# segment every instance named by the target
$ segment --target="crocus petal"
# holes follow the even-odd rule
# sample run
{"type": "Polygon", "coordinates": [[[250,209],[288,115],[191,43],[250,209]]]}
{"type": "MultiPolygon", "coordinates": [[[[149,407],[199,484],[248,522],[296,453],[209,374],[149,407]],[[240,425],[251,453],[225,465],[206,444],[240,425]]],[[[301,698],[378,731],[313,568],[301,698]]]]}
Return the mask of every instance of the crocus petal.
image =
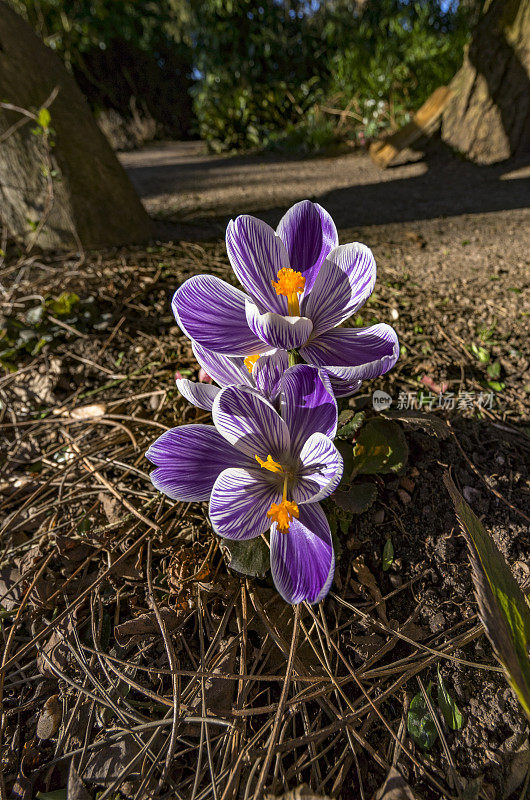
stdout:
{"type": "Polygon", "coordinates": [[[299,510],[299,519],[291,522],[289,530],[286,534],[278,532],[276,523],[271,527],[271,571],[276,588],[287,603],[295,604],[303,602],[317,603],[328,593],[333,580],[335,562],[330,529],[326,517],[319,503],[301,506],[299,510]]]}
{"type": "Polygon", "coordinates": [[[320,501],[331,494],[340,482],[343,470],[343,460],[338,450],[329,437],[322,433],[315,433],[305,443],[300,454],[301,467],[297,476],[297,480],[291,491],[291,498],[298,504],[320,501]]]}
{"type": "Polygon", "coordinates": [[[215,397],[221,389],[210,384],[193,382],[187,379],[178,379],[176,384],[180,394],[192,404],[205,410],[211,410],[215,397]]]}
{"type": "Polygon", "coordinates": [[[302,304],[302,312],[313,321],[313,337],[338,325],[346,319],[365,303],[372,291],[376,278],[376,264],[372,253],[368,247],[359,243],[353,243],[336,247],[322,263],[310,294],[302,304]]]}
{"type": "Polygon", "coordinates": [[[335,434],[337,425],[337,404],[327,375],[313,366],[306,364],[298,364],[288,369],[283,376],[280,400],[281,413],[291,433],[291,450],[294,456],[298,455],[306,440],[314,433],[320,432],[332,438],[335,434]]]}
{"type": "Polygon", "coordinates": [[[220,535],[226,538],[240,540],[254,538],[269,529],[271,521],[267,514],[272,504],[280,501],[281,495],[277,487],[268,482],[264,475],[255,470],[250,470],[239,468],[231,468],[223,471],[218,477],[212,490],[209,513],[213,528],[220,535]]]}
{"type": "Polygon", "coordinates": [[[362,381],[358,380],[353,380],[349,381],[338,377],[334,374],[332,369],[324,370],[327,374],[330,380],[331,386],[335,396],[337,399],[349,397],[358,391],[362,385],[362,381]]]}
{"type": "Polygon", "coordinates": [[[278,295],[272,284],[277,278],[279,270],[290,266],[287,252],[283,243],[271,227],[261,220],[249,215],[243,215],[231,220],[227,228],[226,237],[227,253],[233,269],[240,282],[249,293],[263,308],[282,314],[287,313],[287,302],[285,297],[278,295]]]}
{"type": "Polygon", "coordinates": [[[216,277],[209,275],[198,275],[189,279],[175,292],[172,303],[173,311],[178,324],[188,337],[196,341],[204,347],[227,355],[244,356],[262,352],[267,349],[247,326],[245,311],[245,303],[248,298],[244,293],[216,277]]]}
{"type": "Polygon", "coordinates": [[[284,350],[278,350],[274,353],[261,356],[255,363],[252,370],[252,376],[258,389],[270,399],[274,400],[277,396],[280,390],[280,384],[282,377],[288,366],[288,353],[284,350]]]}
{"type": "Polygon", "coordinates": [[[287,251],[291,268],[302,273],[305,277],[307,271],[311,270],[318,258],[322,249],[323,240],[321,219],[316,206],[308,200],[304,200],[293,205],[281,219],[276,232],[283,242],[287,251]]]}
{"type": "Polygon", "coordinates": [[[311,320],[305,317],[282,316],[276,313],[268,312],[261,314],[257,306],[250,301],[246,302],[246,316],[249,327],[259,338],[271,348],[289,350],[300,347],[307,342],[313,327],[311,320]]]}
{"type": "Polygon", "coordinates": [[[151,446],[145,456],[157,467],[150,476],[155,487],[173,499],[185,501],[202,501],[208,499],[215,481],[221,472],[229,467],[241,465],[242,459],[241,454],[227,443],[213,426],[208,425],[193,424],[172,429],[162,434],[151,446]]]}
{"type": "Polygon", "coordinates": [[[333,385],[337,382],[335,389],[337,396],[346,396],[356,390],[361,381],[372,379],[385,373],[393,367],[399,357],[399,345],[397,335],[391,326],[382,323],[366,328],[339,328],[320,335],[312,342],[300,351],[303,358],[313,364],[325,367],[333,385]],[[351,392],[347,388],[354,386],[351,392]]]}
{"type": "Polygon", "coordinates": [[[253,390],[245,387],[229,387],[222,390],[217,396],[214,402],[212,412],[214,424],[222,436],[237,449],[254,460],[256,455],[265,460],[270,453],[274,460],[281,462],[289,449],[290,437],[287,426],[270,402],[253,390]]]}
{"type": "MultiPolygon", "coordinates": [[[[334,222],[330,214],[319,204],[314,204],[320,216],[322,231],[322,248],[314,268],[318,269],[322,262],[328,255],[332,251],[339,245],[339,240],[337,230],[334,222]]],[[[308,288],[306,284],[306,289],[308,288]]]]}
{"type": "Polygon", "coordinates": [[[206,349],[196,342],[192,341],[192,348],[196,359],[203,369],[222,387],[233,385],[253,385],[248,368],[245,366],[243,357],[231,357],[206,349]]]}

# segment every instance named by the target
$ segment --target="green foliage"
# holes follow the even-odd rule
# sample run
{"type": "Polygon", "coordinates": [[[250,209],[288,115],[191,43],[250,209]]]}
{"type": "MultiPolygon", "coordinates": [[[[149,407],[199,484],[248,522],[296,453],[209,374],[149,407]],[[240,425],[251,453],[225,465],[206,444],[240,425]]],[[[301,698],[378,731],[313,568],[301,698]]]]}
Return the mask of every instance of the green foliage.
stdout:
{"type": "Polygon", "coordinates": [[[400,473],[406,464],[408,456],[408,447],[402,429],[394,421],[378,417],[368,421],[361,429],[357,437],[354,452],[354,464],[353,469],[355,474],[383,474],[391,472],[400,473]]]}
{"type": "Polygon", "coordinates": [[[334,23],[334,30],[341,41],[332,60],[331,71],[334,77],[328,89],[334,105],[350,111],[350,134],[361,142],[378,136],[381,131],[390,127],[395,128],[409,121],[411,115],[430,95],[438,86],[448,84],[460,65],[469,29],[469,13],[453,4],[442,4],[436,0],[423,0],[419,2],[404,2],[400,0],[379,0],[379,2],[368,2],[352,21],[348,14],[350,3],[344,3],[343,12],[334,23]]]}
{"type": "Polygon", "coordinates": [[[361,143],[378,135],[381,130],[403,124],[439,84],[447,84],[459,66],[470,26],[469,4],[436,0],[368,0],[363,4],[348,0],[335,0],[329,3],[310,3],[300,0],[192,0],[9,0],[51,48],[55,49],[76,78],[94,108],[114,108],[124,117],[134,118],[135,108],[148,114],[173,135],[187,135],[195,127],[215,151],[262,147],[310,153],[322,151],[343,141],[361,143]],[[191,88],[196,122],[191,119],[191,88]]]}
{"type": "Polygon", "coordinates": [[[516,694],[526,715],[530,720],[530,606],[505,559],[492,538],[459,493],[448,473],[445,477],[445,483],[453,502],[456,514],[468,546],[473,573],[473,581],[481,620],[498,658],[505,670],[508,681],[516,694]]]}
{"type": "Polygon", "coordinates": [[[45,131],[47,131],[49,127],[51,120],[51,116],[49,110],[46,108],[40,108],[37,118],[38,125],[45,131]]]}
{"type": "MultiPolygon", "coordinates": [[[[421,692],[414,696],[411,701],[407,717],[407,727],[409,734],[415,743],[424,750],[428,750],[432,748],[437,738],[438,734],[435,724],[423,695],[421,692]]],[[[431,684],[426,691],[430,701],[431,684]]]]}
{"type": "Polygon", "coordinates": [[[263,576],[268,572],[270,565],[269,548],[261,536],[244,541],[240,541],[227,539],[221,539],[221,548],[225,555],[229,567],[241,574],[253,576],[263,576]]]}
{"type": "Polygon", "coordinates": [[[385,543],[383,550],[382,561],[382,567],[383,571],[388,571],[392,565],[394,560],[394,549],[392,539],[388,538],[385,543]]]}
{"type": "Polygon", "coordinates": [[[201,134],[215,150],[262,146],[279,141],[279,137],[292,134],[297,123],[308,124],[307,114],[322,95],[322,87],[327,81],[327,60],[322,41],[318,15],[307,13],[307,4],[298,0],[287,3],[265,0],[258,5],[250,0],[196,0],[195,6],[200,25],[197,31],[195,53],[197,70],[202,76],[194,90],[194,105],[201,134]]]}
{"type": "Polygon", "coordinates": [[[437,669],[437,689],[438,705],[443,715],[446,724],[453,730],[460,730],[463,723],[463,717],[456,703],[449,693],[445,685],[438,664],[437,669]]]}
{"type": "Polygon", "coordinates": [[[51,297],[19,314],[4,317],[0,334],[0,365],[13,372],[29,357],[36,357],[46,345],[54,346],[64,340],[68,333],[63,323],[83,332],[101,325],[106,315],[101,315],[101,310],[97,308],[92,297],[82,302],[76,293],[64,292],[56,298],[51,297]]]}
{"type": "Polygon", "coordinates": [[[8,0],[18,13],[24,16],[47,45],[58,53],[74,76],[95,110],[112,108],[126,118],[133,116],[136,108],[176,134],[186,134],[191,123],[191,102],[188,93],[192,68],[192,50],[189,36],[192,14],[189,2],[178,0],[79,0],[8,0]]]}

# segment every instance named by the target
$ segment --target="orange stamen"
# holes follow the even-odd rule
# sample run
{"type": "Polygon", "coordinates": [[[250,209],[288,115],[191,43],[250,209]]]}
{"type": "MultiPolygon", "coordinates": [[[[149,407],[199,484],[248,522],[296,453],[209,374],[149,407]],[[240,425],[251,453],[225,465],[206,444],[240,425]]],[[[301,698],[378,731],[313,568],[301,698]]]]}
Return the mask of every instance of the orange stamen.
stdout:
{"type": "Polygon", "coordinates": [[[298,295],[305,289],[305,279],[301,273],[296,271],[291,268],[281,268],[277,275],[277,281],[271,281],[278,295],[283,295],[287,297],[289,314],[291,316],[300,316],[300,308],[298,295]]]}
{"type": "Polygon", "coordinates": [[[275,473],[282,473],[283,471],[282,465],[271,458],[273,457],[269,454],[266,460],[262,460],[257,454],[255,457],[261,467],[275,473]]]}
{"type": "Polygon", "coordinates": [[[260,356],[259,354],[255,354],[257,355],[253,355],[247,356],[244,360],[244,364],[247,368],[250,373],[252,373],[252,370],[255,363],[256,363],[260,356]]]}
{"type": "Polygon", "coordinates": [[[288,533],[292,519],[299,517],[299,512],[298,505],[294,502],[289,501],[284,499],[280,504],[272,504],[267,514],[273,521],[277,523],[279,531],[284,534],[288,533]]]}

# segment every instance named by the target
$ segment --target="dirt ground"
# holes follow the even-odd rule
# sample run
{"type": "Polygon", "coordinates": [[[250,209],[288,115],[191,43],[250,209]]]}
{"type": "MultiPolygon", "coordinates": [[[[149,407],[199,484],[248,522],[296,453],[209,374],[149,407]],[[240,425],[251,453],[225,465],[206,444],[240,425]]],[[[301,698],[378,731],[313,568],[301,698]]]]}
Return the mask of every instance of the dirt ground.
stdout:
{"type": "Polygon", "coordinates": [[[4,324],[31,330],[27,313],[44,299],[75,291],[80,299],[63,317],[48,305],[34,335],[48,339],[37,353],[16,350],[17,370],[1,379],[3,557],[0,584],[5,650],[3,769],[6,786],[25,798],[81,780],[89,798],[104,787],[106,796],[208,798],[254,797],[263,787],[277,796],[305,782],[318,794],[348,800],[373,797],[394,764],[419,800],[520,798],[528,768],[528,727],[478,625],[466,549],[441,478],[447,469],[524,584],[530,579],[529,406],[530,168],[522,162],[477,169],[433,145],[424,158],[381,172],[363,154],[314,159],[208,156],[198,143],[170,143],[121,156],[158,227],[159,241],[150,247],[21,260],[16,251],[9,253],[0,277],[7,293],[4,324]],[[160,431],[183,422],[208,421],[208,415],[190,408],[174,390],[174,371],[197,378],[198,367],[170,312],[171,294],[184,278],[207,271],[232,281],[222,236],[228,217],[251,211],[275,225],[289,204],[305,197],[317,200],[335,216],[341,242],[361,240],[373,249],[379,269],[375,293],[353,324],[391,323],[398,331],[403,352],[393,372],[362,390],[348,405],[371,414],[372,389],[382,388],[393,397],[393,410],[431,391],[432,403],[422,410],[445,424],[443,437],[403,422],[410,455],[404,475],[374,477],[378,498],[369,511],[346,522],[339,532],[339,560],[333,589],[320,610],[304,610],[292,674],[286,678],[293,627],[292,611],[276,599],[269,577],[246,582],[228,569],[201,504],[174,504],[153,493],[143,452],[160,431]],[[406,711],[412,697],[437,679],[437,666],[464,719],[460,731],[442,727],[442,734],[428,751],[415,746],[406,731],[406,711]],[[390,570],[383,569],[382,552],[391,537],[395,556],[390,570]],[[439,389],[455,406],[439,407],[439,389]]]}

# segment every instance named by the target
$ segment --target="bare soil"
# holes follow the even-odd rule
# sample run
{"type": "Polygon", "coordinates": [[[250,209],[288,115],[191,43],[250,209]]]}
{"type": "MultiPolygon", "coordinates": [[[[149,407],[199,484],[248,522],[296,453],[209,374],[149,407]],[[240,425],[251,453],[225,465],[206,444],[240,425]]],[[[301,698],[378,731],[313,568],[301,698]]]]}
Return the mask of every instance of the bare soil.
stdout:
{"type": "Polygon", "coordinates": [[[36,355],[18,353],[18,372],[5,373],[1,389],[3,555],[0,577],[4,654],[2,770],[7,789],[27,798],[83,780],[89,798],[102,790],[130,797],[232,798],[286,792],[305,782],[319,794],[348,800],[374,796],[394,763],[418,798],[519,798],[527,770],[528,727],[478,625],[466,550],[441,478],[448,469],[524,584],[528,585],[530,496],[528,489],[530,358],[528,347],[530,260],[529,170],[520,162],[478,169],[433,146],[425,158],[381,173],[366,157],[353,154],[324,159],[207,156],[198,144],[173,143],[122,156],[159,228],[160,241],[149,248],[25,258],[11,246],[0,277],[6,290],[5,317],[28,327],[27,312],[45,298],[76,291],[82,302],[69,316],[41,322],[52,338],[36,355]],[[376,291],[355,324],[385,321],[396,326],[404,352],[394,370],[350,400],[350,406],[370,413],[373,388],[386,389],[396,410],[401,397],[441,389],[454,394],[455,408],[422,408],[447,426],[445,437],[403,424],[410,452],[405,475],[377,477],[377,503],[338,534],[340,555],[333,591],[320,608],[301,611],[298,644],[290,676],[285,674],[293,636],[293,611],[276,598],[269,578],[246,581],[229,571],[201,504],[174,504],[153,492],[143,452],[163,429],[209,416],[188,406],[173,389],[175,370],[197,377],[198,365],[170,313],[170,297],[181,280],[202,271],[232,280],[222,237],[227,218],[249,210],[275,224],[288,205],[305,197],[319,200],[337,219],[341,243],[358,239],[372,247],[379,267],[376,291]],[[410,699],[437,677],[437,666],[464,716],[463,728],[455,732],[442,723],[444,741],[423,752],[406,733],[406,713],[410,699]],[[395,549],[393,567],[383,571],[382,552],[389,536],[395,549]],[[477,407],[479,393],[493,394],[491,407],[477,407]]]}

